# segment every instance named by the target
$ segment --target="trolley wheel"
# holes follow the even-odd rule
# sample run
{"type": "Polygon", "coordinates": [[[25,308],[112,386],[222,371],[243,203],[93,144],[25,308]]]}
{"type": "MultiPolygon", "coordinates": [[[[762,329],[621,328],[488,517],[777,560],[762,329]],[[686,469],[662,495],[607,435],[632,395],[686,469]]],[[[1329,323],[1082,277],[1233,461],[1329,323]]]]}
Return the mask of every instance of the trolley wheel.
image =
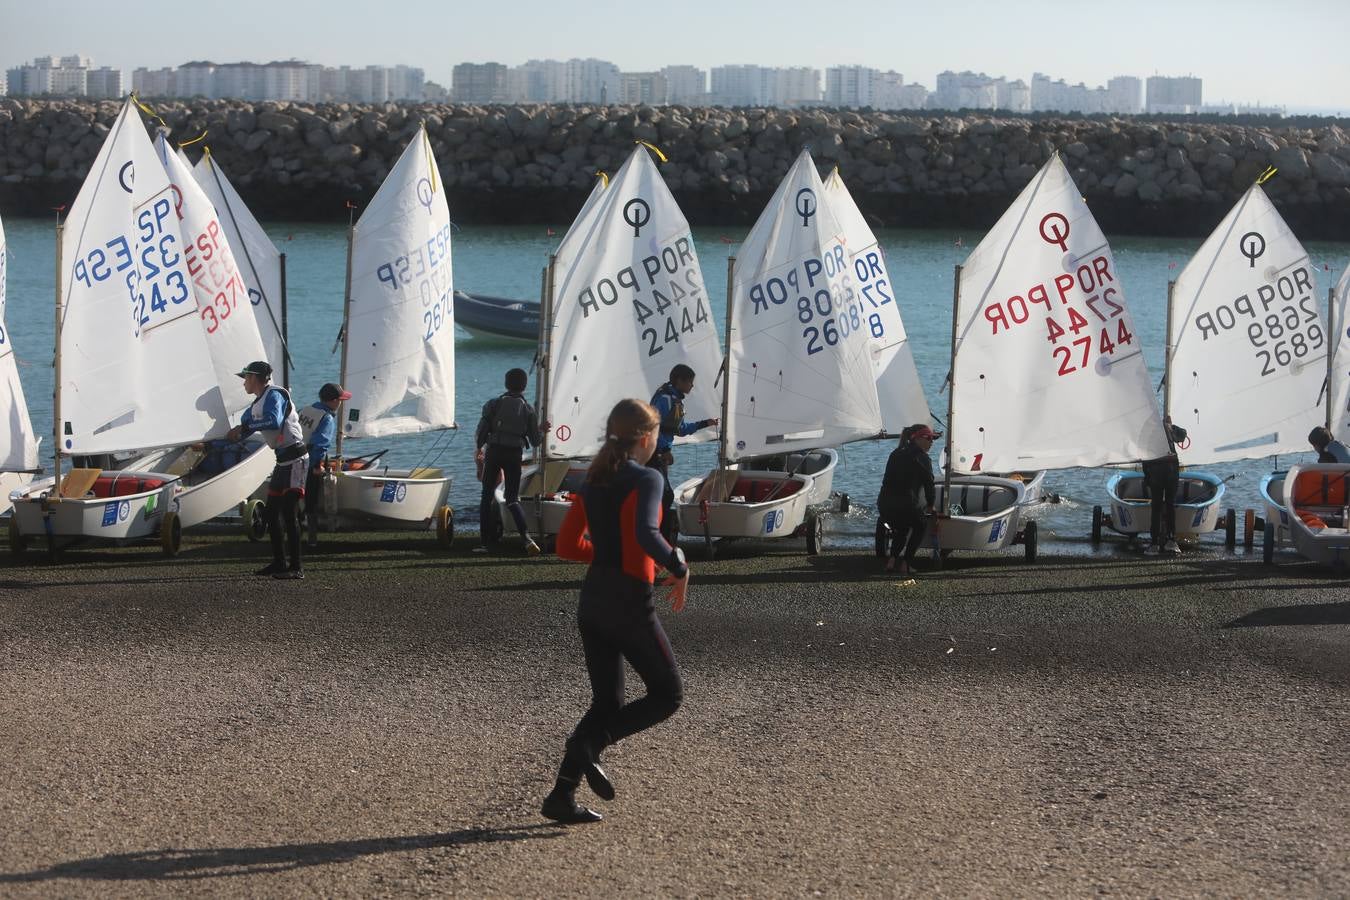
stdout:
{"type": "Polygon", "coordinates": [[[164,514],[160,530],[160,538],[162,550],[166,556],[172,557],[177,555],[181,547],[182,531],[180,518],[176,512],[169,511],[164,514]]]}
{"type": "Polygon", "coordinates": [[[1099,504],[1093,507],[1092,515],[1091,538],[1093,544],[1099,544],[1102,539],[1103,515],[1103,509],[1099,504]]]}
{"type": "Polygon", "coordinates": [[[1226,512],[1224,520],[1225,542],[1225,547],[1230,550],[1234,548],[1236,544],[1236,511],[1230,507],[1226,512]]]}
{"type": "Polygon", "coordinates": [[[824,548],[824,530],[823,521],[824,517],[817,513],[809,513],[806,522],[806,538],[807,556],[819,555],[824,548]]]}
{"type": "Polygon", "coordinates": [[[1253,509],[1246,509],[1244,512],[1243,544],[1245,549],[1249,550],[1253,548],[1255,535],[1256,524],[1258,520],[1253,509]]]}
{"type": "Polygon", "coordinates": [[[14,554],[21,554],[27,549],[28,541],[21,533],[15,516],[11,515],[8,525],[8,540],[10,551],[14,554]]]}
{"type": "Polygon", "coordinates": [[[1262,550],[1263,552],[1263,562],[1267,565],[1273,565],[1273,560],[1275,545],[1275,525],[1271,522],[1264,522],[1262,550]]]}
{"type": "Polygon", "coordinates": [[[258,542],[266,538],[268,527],[266,504],[262,500],[248,500],[244,505],[241,515],[246,536],[250,542],[258,542]]]}
{"type": "Polygon", "coordinates": [[[844,515],[849,512],[851,505],[851,499],[847,493],[842,493],[839,495],[838,506],[838,511],[840,515],[844,515]]]}
{"type": "Polygon", "coordinates": [[[883,521],[878,519],[875,532],[875,555],[879,558],[883,558],[887,556],[888,550],[888,543],[890,535],[890,527],[883,521]]]}
{"type": "Polygon", "coordinates": [[[448,505],[443,505],[438,508],[436,515],[436,529],[438,542],[446,548],[452,547],[454,539],[454,520],[452,508],[448,505]]]}
{"type": "Polygon", "coordinates": [[[1025,549],[1025,558],[1027,562],[1035,562],[1037,554],[1037,543],[1038,527],[1036,521],[1028,521],[1024,529],[1023,536],[1023,541],[1025,549]]]}

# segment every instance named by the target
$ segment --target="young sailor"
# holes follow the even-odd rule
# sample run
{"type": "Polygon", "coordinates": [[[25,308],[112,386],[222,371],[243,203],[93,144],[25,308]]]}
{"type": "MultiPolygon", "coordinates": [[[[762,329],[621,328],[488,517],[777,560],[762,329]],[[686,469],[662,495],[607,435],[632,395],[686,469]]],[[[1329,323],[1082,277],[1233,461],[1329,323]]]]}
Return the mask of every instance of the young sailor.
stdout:
{"type": "Polygon", "coordinates": [[[675,437],[691,435],[703,428],[718,425],[720,420],[713,418],[687,422],[684,416],[684,398],[693,391],[696,372],[687,364],[677,364],[671,369],[668,382],[662,385],[652,397],[651,404],[660,418],[660,429],[656,449],[648,465],[661,473],[663,480],[663,505],[662,534],[668,542],[672,540],[677,520],[673,490],[669,478],[669,468],[674,464],[673,443],[675,437]]]}
{"type": "Polygon", "coordinates": [[[481,464],[480,527],[480,545],[474,552],[486,552],[489,548],[489,517],[495,514],[495,490],[499,477],[503,479],[506,504],[521,536],[523,547],[528,555],[539,555],[539,545],[530,537],[523,511],[518,500],[524,449],[530,446],[541,446],[548,423],[539,424],[535,408],[522,396],[528,384],[528,374],[522,369],[514,368],[505,373],[506,392],[485,403],[475,437],[476,461],[481,464]]]}
{"type": "Polygon", "coordinates": [[[298,505],[304,494],[308,458],[302,431],[296,410],[286,389],[269,383],[273,368],[263,360],[249,363],[237,374],[244,379],[244,390],[257,399],[242,415],[241,424],[231,429],[228,435],[230,440],[238,441],[255,432],[262,434],[275,453],[276,463],[268,487],[267,509],[274,561],[254,574],[282,579],[302,579],[303,574],[298,516],[298,505]],[[282,535],[283,524],[285,531],[285,548],[282,535]],[[289,566],[286,560],[286,549],[290,556],[289,566]]]}
{"type": "Polygon", "coordinates": [[[1318,454],[1318,463],[1350,463],[1350,450],[1341,442],[1334,439],[1330,430],[1323,426],[1318,426],[1311,431],[1308,437],[1309,443],[1318,454]]]}
{"type": "Polygon", "coordinates": [[[655,612],[653,584],[658,563],[671,573],[665,581],[674,612],[683,609],[690,573],[681,550],[672,548],[659,534],[661,477],[645,465],[655,451],[659,418],[653,408],[639,399],[620,400],[607,419],[607,439],[590,466],[586,481],[569,511],[557,540],[559,557],[590,563],[582,588],[578,611],[578,624],[592,689],[592,703],[568,739],[554,788],[542,803],[543,816],[564,823],[598,822],[603,816],[575,802],[575,792],[583,775],[594,792],[603,799],[613,799],[615,789],[598,763],[603,748],[669,718],[682,703],[683,691],[680,673],[668,640],[655,612]],[[646,686],[647,695],[625,704],[623,660],[635,670],[646,686]]]}
{"type": "Polygon", "coordinates": [[[342,402],[352,397],[351,393],[334,383],[327,383],[319,390],[319,400],[297,414],[307,447],[309,462],[304,498],[305,515],[308,535],[308,546],[313,549],[318,543],[318,528],[321,511],[325,476],[324,465],[329,448],[333,445],[336,435],[336,414],[342,402]]]}

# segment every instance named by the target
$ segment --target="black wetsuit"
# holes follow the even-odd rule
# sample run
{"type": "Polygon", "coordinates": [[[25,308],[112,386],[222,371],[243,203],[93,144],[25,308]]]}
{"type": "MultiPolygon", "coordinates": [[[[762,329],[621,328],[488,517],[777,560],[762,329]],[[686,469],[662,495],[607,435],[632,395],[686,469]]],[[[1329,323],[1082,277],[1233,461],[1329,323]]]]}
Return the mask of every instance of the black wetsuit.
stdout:
{"type": "Polygon", "coordinates": [[[878,499],[879,516],[891,529],[890,557],[897,559],[903,556],[908,563],[913,561],[924,538],[927,522],[924,509],[934,506],[935,498],[935,485],[931,460],[926,452],[911,441],[890,453],[878,499]]]}
{"type": "MultiPolygon", "coordinates": [[[[591,706],[576,726],[574,737],[587,741],[596,751],[669,718],[682,703],[683,689],[679,669],[654,607],[656,561],[679,577],[688,569],[660,534],[662,480],[659,473],[626,459],[608,485],[586,484],[572,507],[558,537],[558,556],[591,563],[581,591],[577,618],[593,693],[591,706]],[[647,695],[624,705],[624,663],[626,659],[646,685],[647,695]]],[[[569,755],[560,767],[559,782],[576,783],[582,771],[582,762],[569,755]]]]}

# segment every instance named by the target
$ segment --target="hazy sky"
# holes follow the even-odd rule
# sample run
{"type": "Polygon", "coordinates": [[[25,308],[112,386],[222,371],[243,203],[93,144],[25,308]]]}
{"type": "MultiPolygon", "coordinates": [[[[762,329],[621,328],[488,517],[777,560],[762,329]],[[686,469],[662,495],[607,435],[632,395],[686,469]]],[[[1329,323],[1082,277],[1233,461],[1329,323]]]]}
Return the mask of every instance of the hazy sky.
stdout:
{"type": "Polygon", "coordinates": [[[1350,56],[1343,43],[1350,31],[1350,0],[1030,0],[931,2],[875,2],[692,0],[683,3],[605,0],[583,3],[501,0],[314,2],[310,0],[228,0],[223,3],[0,0],[0,69],[20,64],[37,55],[83,53],[97,64],[125,68],[174,66],[193,59],[260,62],[293,57],[327,65],[414,65],[448,88],[453,64],[464,61],[518,64],[532,58],[599,57],[630,72],[686,62],[706,69],[718,64],[749,63],[774,66],[859,64],[901,72],[905,79],[933,89],[938,71],[967,69],[1029,81],[1034,71],[1096,87],[1114,75],[1191,74],[1204,78],[1204,102],[1235,101],[1350,113],[1350,56]]]}

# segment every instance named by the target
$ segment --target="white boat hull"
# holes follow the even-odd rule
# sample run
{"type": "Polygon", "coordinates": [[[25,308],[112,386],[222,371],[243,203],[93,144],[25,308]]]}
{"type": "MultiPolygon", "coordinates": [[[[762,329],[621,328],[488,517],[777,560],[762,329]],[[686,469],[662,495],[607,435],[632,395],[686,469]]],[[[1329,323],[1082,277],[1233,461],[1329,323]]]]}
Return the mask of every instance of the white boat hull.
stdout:
{"type": "MultiPolygon", "coordinates": [[[[201,478],[190,472],[180,477],[174,499],[175,506],[182,528],[188,528],[201,524],[237,508],[266,484],[275,465],[275,453],[265,442],[258,440],[248,443],[248,454],[238,463],[211,477],[201,478]]],[[[156,451],[131,463],[130,468],[177,471],[175,463],[183,459],[189,448],[179,447],[156,451]]]]}
{"type": "Polygon", "coordinates": [[[1287,472],[1275,472],[1263,477],[1260,487],[1260,491],[1263,503],[1263,513],[1264,521],[1272,526],[1275,543],[1288,543],[1290,539],[1290,529],[1289,512],[1285,505],[1286,500],[1284,487],[1287,472]]]}
{"type": "Polygon", "coordinates": [[[1312,561],[1344,572],[1350,563],[1350,464],[1310,464],[1292,466],[1286,476],[1286,484],[1294,487],[1286,492],[1287,499],[1290,540],[1299,554],[1312,561]]]}
{"type": "Polygon", "coordinates": [[[445,506],[452,478],[440,475],[440,470],[431,469],[416,473],[408,469],[382,469],[375,471],[343,471],[336,475],[336,513],[339,519],[395,528],[427,528],[433,526],[441,508],[445,506]]]}
{"type": "Polygon", "coordinates": [[[1026,485],[1022,481],[989,475],[971,475],[953,478],[949,496],[943,484],[938,484],[936,508],[943,511],[931,525],[927,538],[929,546],[942,551],[996,551],[1007,547],[1017,538],[1026,485]]]}
{"type": "MultiPolygon", "coordinates": [[[[557,535],[571,505],[573,494],[584,482],[589,462],[549,463],[550,468],[566,465],[566,471],[559,480],[553,472],[558,483],[554,486],[540,485],[540,466],[530,465],[523,468],[519,496],[528,531],[535,537],[557,535]],[[541,491],[541,487],[553,489],[541,491]]],[[[504,483],[499,482],[495,489],[496,520],[487,524],[489,528],[500,527],[491,537],[493,541],[505,534],[513,534],[516,526],[506,504],[504,483]]]]}
{"type": "MultiPolygon", "coordinates": [[[[1215,476],[1200,472],[1182,472],[1179,478],[1174,517],[1174,534],[1178,540],[1193,541],[1217,529],[1222,498],[1225,492],[1225,484],[1215,476]]],[[[1151,504],[1143,475],[1137,472],[1123,472],[1112,475],[1107,486],[1111,511],[1109,527],[1120,533],[1133,536],[1150,531],[1151,525],[1151,504]]]]}
{"type": "Polygon", "coordinates": [[[161,483],[149,489],[125,493],[77,498],[49,499],[50,482],[45,490],[31,489],[13,502],[13,518],[17,533],[24,538],[54,537],[59,538],[93,538],[116,541],[144,539],[157,535],[166,512],[171,511],[178,480],[176,476],[163,473],[118,470],[107,474],[105,484],[124,484],[126,479],[157,480],[161,483]]]}
{"type": "Polygon", "coordinates": [[[679,514],[681,532],[690,535],[704,535],[714,538],[742,538],[775,539],[792,536],[805,522],[814,497],[818,496],[813,476],[776,471],[744,469],[730,469],[736,480],[727,493],[727,499],[719,501],[699,499],[705,483],[712,474],[689,480],[675,488],[675,499],[679,514]]]}
{"type": "Polygon", "coordinates": [[[12,505],[10,495],[16,491],[22,492],[27,489],[33,478],[32,474],[20,473],[0,472],[0,516],[9,513],[12,505]]]}

